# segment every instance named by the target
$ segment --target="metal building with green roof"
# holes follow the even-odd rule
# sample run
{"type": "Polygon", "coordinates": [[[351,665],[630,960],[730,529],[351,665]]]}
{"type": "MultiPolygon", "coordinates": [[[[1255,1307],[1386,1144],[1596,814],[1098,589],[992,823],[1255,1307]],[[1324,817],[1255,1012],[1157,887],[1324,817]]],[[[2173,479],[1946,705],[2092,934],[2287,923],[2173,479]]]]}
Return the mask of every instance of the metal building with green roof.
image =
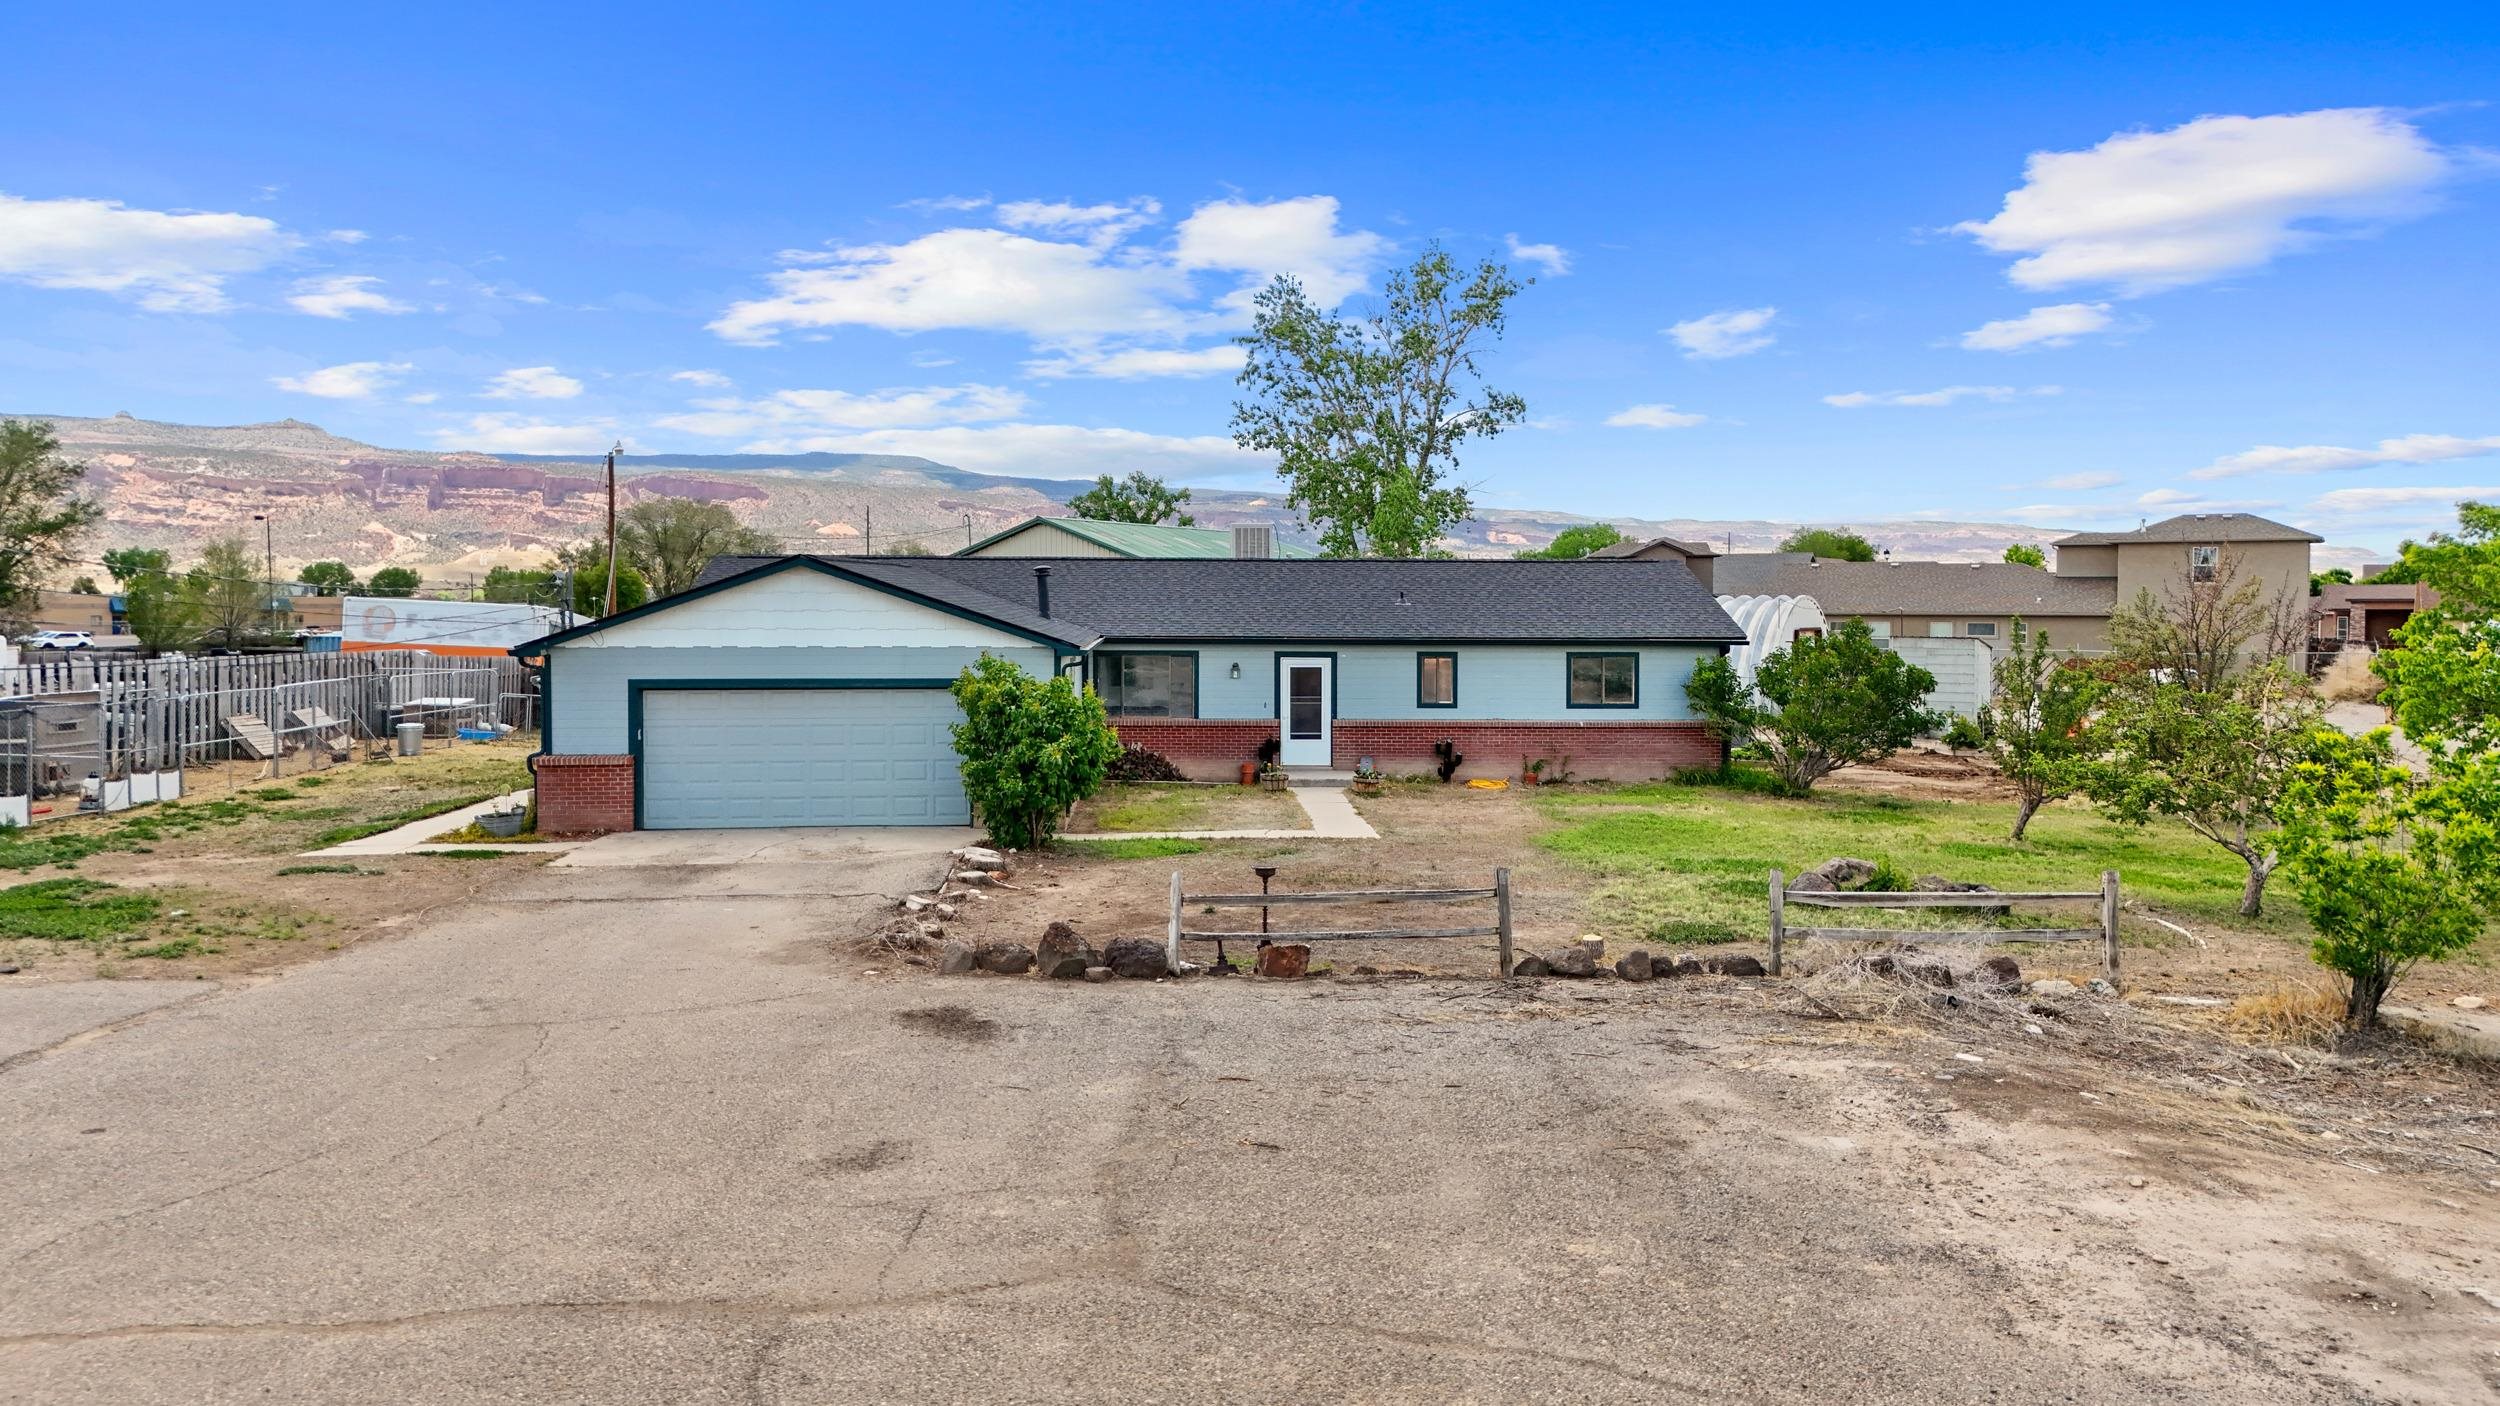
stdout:
{"type": "Polygon", "coordinates": [[[1233,528],[1209,528],[1151,525],[1076,518],[1034,517],[953,553],[962,557],[1018,557],[1160,559],[1230,559],[1241,555],[1306,560],[1316,553],[1275,541],[1272,527],[1245,525],[1233,528]]]}

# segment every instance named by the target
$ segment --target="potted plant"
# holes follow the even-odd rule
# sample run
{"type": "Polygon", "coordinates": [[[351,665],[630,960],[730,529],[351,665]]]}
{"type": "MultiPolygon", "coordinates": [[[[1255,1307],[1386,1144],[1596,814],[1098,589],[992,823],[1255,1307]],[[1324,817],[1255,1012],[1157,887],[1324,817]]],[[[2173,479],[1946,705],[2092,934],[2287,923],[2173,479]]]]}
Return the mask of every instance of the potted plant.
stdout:
{"type": "Polygon", "coordinates": [[[522,832],[529,818],[527,809],[516,807],[508,810],[491,811],[480,815],[475,822],[479,829],[490,835],[502,838],[513,838],[522,832]]]}
{"type": "Polygon", "coordinates": [[[1539,785],[1547,763],[1542,759],[1531,760],[1523,754],[1520,776],[1521,784],[1532,787],[1539,785]]]}
{"type": "Polygon", "coordinates": [[[1386,779],[1385,774],[1374,767],[1364,766],[1356,768],[1350,784],[1351,791],[1356,795],[1374,796],[1382,793],[1386,779]]]}
{"type": "Polygon", "coordinates": [[[1289,782],[1289,775],[1280,764],[1271,760],[1260,769],[1258,776],[1261,788],[1268,791],[1281,792],[1287,789],[1289,782]]]}

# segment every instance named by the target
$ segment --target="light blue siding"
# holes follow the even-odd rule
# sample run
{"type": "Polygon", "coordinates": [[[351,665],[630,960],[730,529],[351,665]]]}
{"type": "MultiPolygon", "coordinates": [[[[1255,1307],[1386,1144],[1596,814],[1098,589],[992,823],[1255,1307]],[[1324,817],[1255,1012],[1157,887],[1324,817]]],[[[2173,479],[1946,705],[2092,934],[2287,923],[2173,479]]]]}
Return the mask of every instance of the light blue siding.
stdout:
{"type": "Polygon", "coordinates": [[[1712,646],[1415,645],[1323,644],[1296,647],[1122,643],[1121,650],[1196,652],[1200,718],[1250,721],[1276,717],[1276,657],[1281,654],[1334,654],[1338,660],[1336,718],[1370,721],[1425,719],[1478,721],[1691,720],[1684,688],[1694,664],[1719,652],[1712,646]],[[1591,650],[1640,654],[1639,705],[1635,708],[1577,709],[1566,707],[1567,655],[1591,650]],[[1416,656],[1419,651],[1455,653],[1457,659],[1457,708],[1419,708],[1416,703],[1416,656]]]}
{"type": "MultiPolygon", "coordinates": [[[[610,755],[627,753],[627,683],[632,680],[853,679],[952,679],[986,652],[975,648],[868,646],[836,647],[606,647],[587,649],[558,646],[550,651],[548,712],[553,724],[552,752],[569,755],[610,755]]],[[[1046,678],[1054,661],[1048,648],[986,650],[1046,678]]]]}

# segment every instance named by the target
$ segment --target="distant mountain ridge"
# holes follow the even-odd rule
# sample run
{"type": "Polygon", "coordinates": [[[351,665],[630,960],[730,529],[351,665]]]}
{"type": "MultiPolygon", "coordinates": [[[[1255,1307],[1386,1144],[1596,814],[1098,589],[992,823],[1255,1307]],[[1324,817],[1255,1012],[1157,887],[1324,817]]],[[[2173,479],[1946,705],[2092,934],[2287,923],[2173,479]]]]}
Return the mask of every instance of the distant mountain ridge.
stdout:
{"type": "MultiPolygon", "coordinates": [[[[121,416],[31,416],[51,422],[67,453],[83,461],[108,513],[96,546],[161,546],[186,559],[215,537],[260,534],[254,515],[268,516],[269,545],[286,576],[312,560],[341,559],[362,573],[386,564],[414,566],[438,584],[481,575],[496,565],[536,565],[558,548],[596,536],[604,513],[599,457],[423,451],[370,446],[294,419],[238,426],[189,426],[121,416]]],[[[619,460],[622,497],[690,496],[728,504],[745,521],[793,551],[853,553],[897,547],[947,552],[1033,515],[1061,515],[1087,482],[977,473],[911,455],[632,454],[619,460]]],[[[1862,529],[1903,559],[1995,560],[2009,542],[2048,543],[2064,533],[2035,527],[1972,522],[1890,522],[1862,529]]],[[[1587,516],[1545,510],[1488,508],[1452,534],[1461,555],[1502,556],[1543,544],[1587,516]]],[[[1703,539],[1724,550],[1769,550],[1797,524],[1770,520],[1637,519],[1609,518],[1630,535],[1703,539]]],[[[1279,494],[1195,487],[1190,509],[1202,526],[1273,523],[1285,541],[1312,546],[1317,537],[1288,513],[1279,494]]],[[[2321,565],[2340,563],[2339,553],[2321,551],[2321,565]]]]}

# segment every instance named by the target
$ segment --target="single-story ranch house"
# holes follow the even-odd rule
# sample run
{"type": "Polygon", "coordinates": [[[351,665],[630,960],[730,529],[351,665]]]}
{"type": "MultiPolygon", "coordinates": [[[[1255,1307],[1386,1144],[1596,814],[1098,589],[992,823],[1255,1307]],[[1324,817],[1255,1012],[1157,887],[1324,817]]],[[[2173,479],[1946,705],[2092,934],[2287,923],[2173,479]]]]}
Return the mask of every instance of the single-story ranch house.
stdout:
{"type": "Polygon", "coordinates": [[[1745,636],[1681,562],[1609,562],[783,556],[716,559],[693,589],[513,649],[545,661],[543,754],[536,759],[540,827],[551,832],[738,826],[966,824],[970,818],[948,727],[960,717],[947,686],[983,654],[1094,684],[1125,741],[1163,753],[1194,779],[1230,780],[1274,738],[1287,768],[1348,769],[1367,756],[1391,773],[1428,772],[1444,739],[1467,758],[1460,776],[1512,775],[1523,756],[1562,759],[1583,778],[1644,779],[1719,760],[1721,743],[1688,710],[1684,686],[1694,665],[1745,636]]]}

